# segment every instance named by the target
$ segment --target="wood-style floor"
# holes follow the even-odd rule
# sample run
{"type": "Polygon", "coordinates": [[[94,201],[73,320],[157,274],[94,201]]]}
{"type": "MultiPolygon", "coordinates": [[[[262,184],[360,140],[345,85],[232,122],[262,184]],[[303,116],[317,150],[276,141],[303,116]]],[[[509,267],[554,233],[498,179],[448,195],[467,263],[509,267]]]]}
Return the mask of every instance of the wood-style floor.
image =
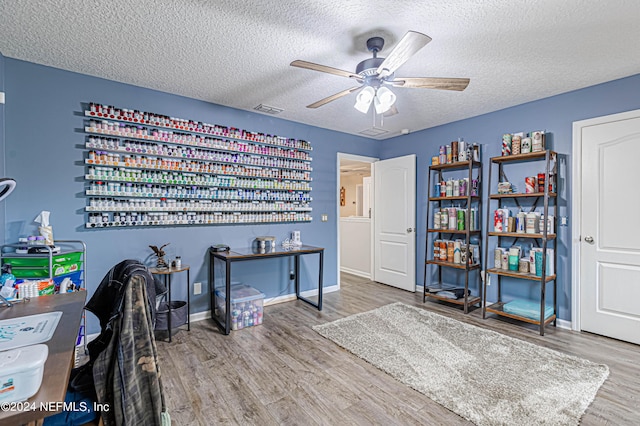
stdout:
{"type": "Polygon", "coordinates": [[[423,304],[421,294],[411,293],[347,274],[342,274],[341,291],[325,295],[322,313],[298,300],[265,307],[264,325],[233,332],[228,336],[221,335],[210,320],[193,323],[190,332],[183,330],[175,333],[172,343],[157,341],[166,402],[174,425],[258,424],[263,425],[293,424],[298,425],[413,425],[469,425],[467,421],[315,333],[310,327],[398,301],[417,306],[463,321],[609,366],[610,375],[582,419],[582,425],[640,425],[640,347],[595,335],[550,327],[542,338],[536,328],[491,317],[483,321],[480,308],[465,316],[456,306],[430,301],[423,304]]]}

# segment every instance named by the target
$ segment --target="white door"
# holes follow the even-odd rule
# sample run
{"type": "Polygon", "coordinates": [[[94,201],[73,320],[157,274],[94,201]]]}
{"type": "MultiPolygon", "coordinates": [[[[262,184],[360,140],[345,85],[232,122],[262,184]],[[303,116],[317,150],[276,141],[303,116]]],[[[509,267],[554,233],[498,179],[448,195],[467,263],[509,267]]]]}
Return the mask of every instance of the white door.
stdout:
{"type": "Polygon", "coordinates": [[[415,248],[416,158],[415,154],[377,162],[373,164],[374,172],[374,206],[373,210],[374,226],[374,280],[413,292],[415,291],[415,248]]]}
{"type": "Polygon", "coordinates": [[[633,114],[626,113],[604,118],[603,122],[594,119],[595,124],[581,127],[582,176],[581,191],[582,204],[580,208],[582,216],[580,234],[580,323],[583,330],[635,343],[640,345],[640,252],[640,199],[638,187],[640,180],[640,110],[633,114]]]}

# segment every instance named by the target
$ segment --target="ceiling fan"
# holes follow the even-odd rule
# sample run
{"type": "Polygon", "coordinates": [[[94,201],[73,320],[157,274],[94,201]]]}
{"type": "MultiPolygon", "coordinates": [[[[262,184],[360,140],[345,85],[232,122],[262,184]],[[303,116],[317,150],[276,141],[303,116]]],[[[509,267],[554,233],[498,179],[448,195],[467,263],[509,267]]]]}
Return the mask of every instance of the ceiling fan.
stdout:
{"type": "Polygon", "coordinates": [[[368,112],[373,102],[377,114],[389,113],[394,114],[398,111],[394,105],[397,96],[386,86],[410,88],[423,88],[462,91],[468,86],[470,80],[466,78],[396,77],[394,72],[423,47],[431,41],[430,37],[421,33],[409,30],[385,59],[377,56],[384,46],[384,39],[380,37],[372,37],[367,40],[367,49],[374,54],[372,58],[366,59],[358,64],[354,73],[339,69],[302,60],[291,61],[291,66],[313,70],[349,78],[357,81],[360,85],[345,90],[308,105],[307,108],[317,108],[351,93],[359,90],[354,107],[364,113],[368,112]]]}

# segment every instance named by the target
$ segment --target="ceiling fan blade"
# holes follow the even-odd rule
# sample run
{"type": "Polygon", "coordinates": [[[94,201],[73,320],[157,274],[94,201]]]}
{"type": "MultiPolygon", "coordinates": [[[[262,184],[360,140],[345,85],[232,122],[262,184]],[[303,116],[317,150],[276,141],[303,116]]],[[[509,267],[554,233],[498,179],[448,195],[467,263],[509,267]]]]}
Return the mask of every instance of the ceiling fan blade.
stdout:
{"type": "Polygon", "coordinates": [[[317,108],[335,100],[336,100],[353,92],[361,88],[361,86],[356,86],[358,87],[353,87],[337,93],[318,101],[307,106],[307,108],[317,108]]]}
{"type": "Polygon", "coordinates": [[[414,88],[425,88],[446,90],[463,91],[468,85],[470,81],[468,78],[432,78],[426,77],[422,78],[416,77],[409,77],[407,78],[398,78],[388,82],[395,87],[414,88]]]}
{"type": "Polygon", "coordinates": [[[377,74],[383,77],[391,74],[394,72],[412,56],[418,51],[432,40],[430,37],[421,33],[413,31],[408,31],[405,35],[380,65],[377,70],[377,74]]]}
{"type": "Polygon", "coordinates": [[[352,78],[357,79],[361,79],[362,77],[354,73],[327,66],[305,61],[301,60],[296,60],[292,62],[291,61],[290,65],[296,67],[327,73],[344,77],[352,78]]]}

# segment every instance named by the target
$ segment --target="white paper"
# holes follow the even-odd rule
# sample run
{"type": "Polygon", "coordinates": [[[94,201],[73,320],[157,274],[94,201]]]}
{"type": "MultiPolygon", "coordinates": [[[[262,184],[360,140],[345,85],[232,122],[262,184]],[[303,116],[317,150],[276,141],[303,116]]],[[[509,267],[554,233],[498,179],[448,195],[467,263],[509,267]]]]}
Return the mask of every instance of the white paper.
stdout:
{"type": "Polygon", "coordinates": [[[38,215],[34,220],[36,223],[40,223],[42,227],[49,226],[49,222],[50,212],[48,211],[41,211],[38,215]]]}
{"type": "Polygon", "coordinates": [[[62,315],[62,311],[55,311],[46,313],[14,318],[2,320],[0,320],[0,351],[12,349],[19,347],[37,344],[46,342],[51,339],[62,315]]]}
{"type": "Polygon", "coordinates": [[[33,222],[40,223],[39,232],[41,236],[45,237],[45,244],[50,245],[54,244],[53,236],[53,232],[52,228],[49,223],[50,213],[49,211],[41,211],[38,215],[33,222]]]}

